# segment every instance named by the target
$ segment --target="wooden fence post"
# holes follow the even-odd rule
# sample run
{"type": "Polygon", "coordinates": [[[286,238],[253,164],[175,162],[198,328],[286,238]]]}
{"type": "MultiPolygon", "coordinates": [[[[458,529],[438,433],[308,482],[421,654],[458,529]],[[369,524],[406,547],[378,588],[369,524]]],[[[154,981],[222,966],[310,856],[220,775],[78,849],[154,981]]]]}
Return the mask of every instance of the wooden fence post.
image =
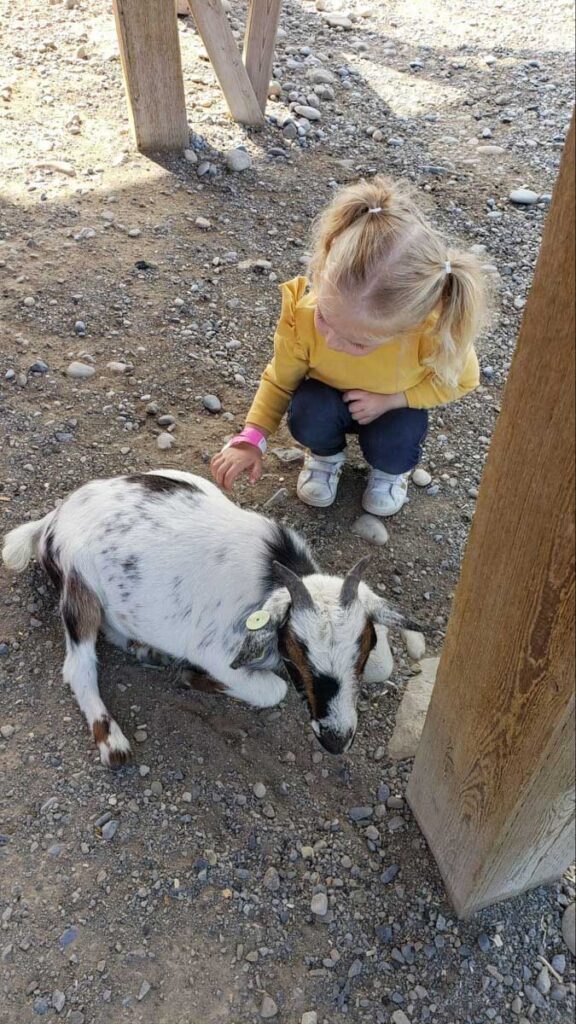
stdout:
{"type": "Polygon", "coordinates": [[[189,5],[199,32],[233,118],[243,124],[255,126],[262,126],[264,122],[264,116],[255,94],[254,90],[220,0],[189,0],[189,5]]]}
{"type": "Polygon", "coordinates": [[[265,111],[273,63],[274,51],[282,0],[250,0],[245,33],[244,60],[245,66],[261,109],[265,111]]]}
{"type": "Polygon", "coordinates": [[[113,5],[128,105],[137,147],[141,151],[183,150],[189,141],[176,12],[174,0],[113,0],[113,5]]]}
{"type": "Polygon", "coordinates": [[[485,471],[430,708],[408,788],[408,800],[435,858],[457,913],[463,917],[482,907],[559,877],[569,864],[574,850],[574,497],[575,376],[574,119],[571,126],[514,357],[485,471]]]}

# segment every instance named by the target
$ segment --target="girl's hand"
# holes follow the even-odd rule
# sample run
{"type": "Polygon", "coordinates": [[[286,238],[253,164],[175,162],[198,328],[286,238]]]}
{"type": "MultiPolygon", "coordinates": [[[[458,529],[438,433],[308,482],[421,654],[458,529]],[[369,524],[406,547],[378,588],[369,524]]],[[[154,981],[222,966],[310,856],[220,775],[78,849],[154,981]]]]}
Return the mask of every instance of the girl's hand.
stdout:
{"type": "Polygon", "coordinates": [[[249,472],[250,483],[256,483],[261,477],[263,468],[262,463],[262,454],[257,448],[249,444],[243,444],[233,447],[225,448],[213,457],[211,461],[211,470],[214,480],[223,489],[230,492],[237,478],[244,472],[249,472]]]}
{"type": "Polygon", "coordinates": [[[342,397],[344,401],[348,403],[348,408],[353,419],[360,425],[367,425],[385,413],[395,409],[407,407],[408,403],[404,393],[384,395],[356,389],[345,392],[342,397]]]}

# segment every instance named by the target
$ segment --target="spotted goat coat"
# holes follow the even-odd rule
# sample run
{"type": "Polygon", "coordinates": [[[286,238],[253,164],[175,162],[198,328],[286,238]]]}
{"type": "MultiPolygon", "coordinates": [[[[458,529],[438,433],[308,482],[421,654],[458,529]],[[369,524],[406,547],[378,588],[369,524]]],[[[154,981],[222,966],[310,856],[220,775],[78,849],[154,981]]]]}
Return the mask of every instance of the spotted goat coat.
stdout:
{"type": "Polygon", "coordinates": [[[58,590],[66,640],[65,675],[88,722],[104,765],[117,766],[130,756],[130,744],[102,700],[98,687],[95,643],[99,631],[125,650],[132,642],[202,670],[198,688],[219,691],[261,708],[278,704],[286,695],[288,675],[306,702],[314,731],[326,749],[339,753],[349,748],[357,727],[356,703],[360,681],[370,676],[385,680],[392,667],[385,626],[411,626],[356,576],[347,580],[320,572],[305,542],[296,532],[257,513],[239,508],[206,479],[176,470],[159,470],[146,474],[92,481],[80,487],[44,518],[17,528],[6,536],[2,557],[9,568],[21,572],[35,554],[58,590]],[[264,610],[260,629],[247,629],[246,621],[255,610],[264,610]]]}

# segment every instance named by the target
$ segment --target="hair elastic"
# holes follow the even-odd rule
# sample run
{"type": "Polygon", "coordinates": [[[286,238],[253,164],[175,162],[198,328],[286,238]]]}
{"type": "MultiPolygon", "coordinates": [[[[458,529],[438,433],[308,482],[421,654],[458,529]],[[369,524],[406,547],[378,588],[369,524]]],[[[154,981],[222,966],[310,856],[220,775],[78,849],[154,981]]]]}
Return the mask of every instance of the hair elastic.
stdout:
{"type": "Polygon", "coordinates": [[[452,266],[450,260],[445,261],[445,271],[447,275],[451,274],[452,272],[452,266]]]}
{"type": "Polygon", "coordinates": [[[368,211],[369,214],[376,214],[382,212],[382,207],[375,207],[373,208],[369,208],[368,211]]]}

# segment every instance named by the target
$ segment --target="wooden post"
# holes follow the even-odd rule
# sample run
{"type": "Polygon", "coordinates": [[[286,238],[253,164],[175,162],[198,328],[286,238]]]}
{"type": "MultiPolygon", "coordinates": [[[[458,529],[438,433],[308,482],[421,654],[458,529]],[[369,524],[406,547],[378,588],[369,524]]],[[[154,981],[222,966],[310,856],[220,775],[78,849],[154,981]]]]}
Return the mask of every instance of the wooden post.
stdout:
{"type": "Polygon", "coordinates": [[[250,0],[245,33],[244,63],[262,112],[265,110],[273,62],[274,50],[282,0],[250,0]]]}
{"type": "Polygon", "coordinates": [[[174,0],[113,0],[113,5],[128,104],[136,145],[140,151],[183,150],[189,142],[176,13],[174,0]]]}
{"type": "Polygon", "coordinates": [[[575,378],[574,267],[574,123],[573,119],[510,374],[485,471],[430,708],[408,788],[408,800],[432,850],[457,913],[461,916],[559,877],[572,860],[574,846],[574,382],[575,378]]]}
{"type": "Polygon", "coordinates": [[[259,104],[225,13],[219,0],[189,0],[190,7],[200,34],[232,115],[235,120],[247,125],[260,126],[264,123],[264,116],[259,104]]]}

